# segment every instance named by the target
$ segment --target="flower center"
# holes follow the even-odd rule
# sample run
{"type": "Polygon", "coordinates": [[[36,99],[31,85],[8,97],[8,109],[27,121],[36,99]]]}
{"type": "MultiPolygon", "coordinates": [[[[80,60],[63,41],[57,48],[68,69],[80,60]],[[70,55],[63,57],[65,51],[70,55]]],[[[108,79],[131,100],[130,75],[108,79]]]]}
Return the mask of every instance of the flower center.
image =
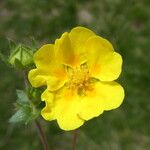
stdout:
{"type": "Polygon", "coordinates": [[[66,85],[68,89],[75,90],[76,90],[79,95],[84,96],[86,95],[86,90],[90,90],[90,76],[88,67],[86,63],[85,63],[83,64],[82,64],[78,67],[75,68],[67,67],[68,79],[68,81],[66,85]]]}

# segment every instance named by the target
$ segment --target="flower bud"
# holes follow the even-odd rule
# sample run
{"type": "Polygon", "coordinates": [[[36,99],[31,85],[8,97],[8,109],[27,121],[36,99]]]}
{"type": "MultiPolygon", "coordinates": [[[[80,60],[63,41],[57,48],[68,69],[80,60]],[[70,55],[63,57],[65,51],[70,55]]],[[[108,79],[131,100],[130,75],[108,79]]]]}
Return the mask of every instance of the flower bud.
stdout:
{"type": "Polygon", "coordinates": [[[33,63],[33,51],[30,49],[24,46],[20,45],[18,45],[11,53],[9,59],[9,63],[11,64],[16,68],[23,68],[33,63]]]}

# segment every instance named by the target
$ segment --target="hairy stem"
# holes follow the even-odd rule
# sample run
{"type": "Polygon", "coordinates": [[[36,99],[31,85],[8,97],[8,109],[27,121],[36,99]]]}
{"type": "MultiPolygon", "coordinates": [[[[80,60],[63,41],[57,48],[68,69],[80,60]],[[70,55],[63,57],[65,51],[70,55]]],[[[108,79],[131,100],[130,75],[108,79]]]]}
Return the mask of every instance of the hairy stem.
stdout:
{"type": "Polygon", "coordinates": [[[77,138],[78,133],[77,130],[74,130],[73,133],[72,146],[72,150],[76,150],[77,138]]]}
{"type": "Polygon", "coordinates": [[[49,147],[46,136],[43,130],[39,121],[35,120],[36,127],[37,127],[40,138],[43,145],[44,150],[49,150],[49,147]]]}

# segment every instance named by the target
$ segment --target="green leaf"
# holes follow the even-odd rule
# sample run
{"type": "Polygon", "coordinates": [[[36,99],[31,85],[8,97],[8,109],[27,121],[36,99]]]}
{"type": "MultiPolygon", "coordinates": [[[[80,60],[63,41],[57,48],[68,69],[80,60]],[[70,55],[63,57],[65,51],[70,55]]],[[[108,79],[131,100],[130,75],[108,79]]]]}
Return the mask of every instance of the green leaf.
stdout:
{"type": "Polygon", "coordinates": [[[18,97],[17,102],[18,103],[22,105],[27,104],[29,104],[29,100],[26,94],[23,90],[16,90],[17,96],[18,97]]]}
{"type": "Polygon", "coordinates": [[[23,123],[27,124],[31,121],[35,119],[39,116],[40,112],[40,110],[38,110],[33,107],[27,106],[28,105],[24,106],[23,106],[19,108],[19,109],[9,120],[10,123],[23,123]]]}
{"type": "Polygon", "coordinates": [[[9,120],[10,123],[14,123],[25,122],[26,123],[29,117],[31,112],[31,108],[26,106],[27,107],[21,107],[9,120]]]}
{"type": "Polygon", "coordinates": [[[35,119],[39,116],[41,110],[40,108],[36,108],[38,107],[32,103],[30,99],[29,100],[27,93],[22,90],[16,90],[17,96],[17,101],[16,101],[18,105],[16,105],[17,107],[17,111],[9,120],[10,123],[21,123],[21,122],[26,124],[35,119]]]}

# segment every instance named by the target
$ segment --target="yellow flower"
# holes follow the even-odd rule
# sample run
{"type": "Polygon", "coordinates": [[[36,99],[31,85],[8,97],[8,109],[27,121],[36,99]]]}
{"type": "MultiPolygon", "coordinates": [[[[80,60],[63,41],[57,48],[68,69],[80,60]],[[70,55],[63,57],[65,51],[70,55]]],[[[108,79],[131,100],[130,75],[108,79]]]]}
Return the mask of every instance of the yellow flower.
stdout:
{"type": "Polygon", "coordinates": [[[71,32],[66,32],[60,37],[62,38],[56,40],[54,44],[48,44],[41,47],[34,55],[34,60],[37,68],[30,71],[29,74],[29,80],[33,87],[39,87],[45,85],[48,87],[43,93],[41,97],[42,100],[45,101],[46,105],[41,112],[43,118],[50,121],[56,119],[61,129],[68,130],[72,130],[77,128],[84,124],[84,122],[88,120],[98,116],[105,111],[114,109],[120,106],[123,100],[124,96],[124,91],[121,85],[114,81],[118,78],[121,72],[122,62],[122,58],[119,54],[114,51],[113,47],[110,42],[103,38],[97,35],[89,29],[82,27],[76,27],[71,30],[71,32]]]}

